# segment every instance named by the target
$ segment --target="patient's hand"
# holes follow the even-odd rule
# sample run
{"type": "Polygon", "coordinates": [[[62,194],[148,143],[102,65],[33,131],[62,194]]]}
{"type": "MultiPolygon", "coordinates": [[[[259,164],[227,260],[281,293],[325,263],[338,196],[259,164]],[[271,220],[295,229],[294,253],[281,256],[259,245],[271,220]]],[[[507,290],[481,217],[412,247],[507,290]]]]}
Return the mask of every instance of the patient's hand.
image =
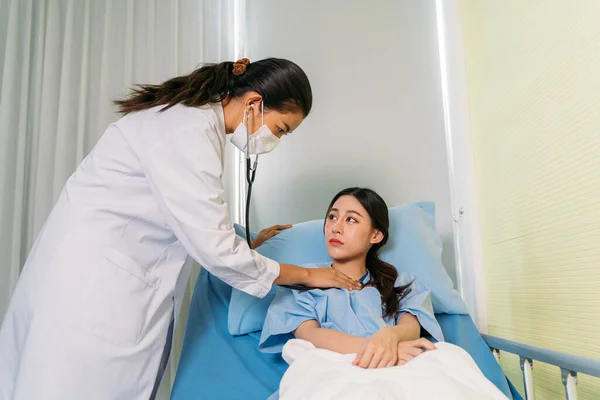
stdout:
{"type": "Polygon", "coordinates": [[[430,350],[436,349],[435,345],[428,340],[423,338],[419,338],[419,339],[411,341],[406,341],[398,343],[397,350],[397,363],[394,365],[403,365],[424,352],[423,349],[430,350]]]}
{"type": "Polygon", "coordinates": [[[283,230],[291,228],[292,227],[291,223],[286,225],[275,225],[271,227],[262,230],[252,242],[252,248],[254,249],[260,246],[266,241],[271,238],[277,235],[283,230]]]}
{"type": "Polygon", "coordinates": [[[395,366],[398,360],[398,347],[400,338],[396,331],[391,327],[384,327],[369,338],[361,348],[352,364],[364,368],[381,368],[395,366]]]}

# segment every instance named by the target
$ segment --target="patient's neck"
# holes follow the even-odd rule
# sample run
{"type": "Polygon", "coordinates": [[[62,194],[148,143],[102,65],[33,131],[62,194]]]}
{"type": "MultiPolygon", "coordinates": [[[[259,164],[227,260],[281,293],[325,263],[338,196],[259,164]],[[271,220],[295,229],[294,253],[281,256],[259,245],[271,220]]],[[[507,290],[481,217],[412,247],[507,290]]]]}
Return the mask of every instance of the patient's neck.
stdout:
{"type": "Polygon", "coordinates": [[[366,266],[366,258],[357,258],[359,259],[341,260],[333,260],[332,266],[335,270],[343,273],[349,277],[358,280],[364,276],[367,271],[366,266]]]}

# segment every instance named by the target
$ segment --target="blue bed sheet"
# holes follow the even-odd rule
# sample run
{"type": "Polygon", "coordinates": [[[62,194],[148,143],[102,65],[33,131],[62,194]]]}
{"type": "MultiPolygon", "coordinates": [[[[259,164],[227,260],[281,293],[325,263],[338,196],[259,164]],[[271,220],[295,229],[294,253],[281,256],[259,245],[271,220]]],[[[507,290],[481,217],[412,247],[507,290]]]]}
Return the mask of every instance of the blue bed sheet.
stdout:
{"type": "MultiPolygon", "coordinates": [[[[258,351],[258,335],[250,335],[234,337],[229,334],[227,326],[228,308],[231,291],[230,287],[202,269],[197,282],[191,304],[182,352],[171,396],[173,400],[202,399],[229,399],[264,400],[277,390],[279,382],[287,366],[279,354],[268,354],[258,351]]],[[[438,314],[437,317],[447,341],[455,344],[467,350],[478,364],[483,373],[511,399],[522,400],[520,395],[513,391],[470,317],[465,315],[438,314]]]]}

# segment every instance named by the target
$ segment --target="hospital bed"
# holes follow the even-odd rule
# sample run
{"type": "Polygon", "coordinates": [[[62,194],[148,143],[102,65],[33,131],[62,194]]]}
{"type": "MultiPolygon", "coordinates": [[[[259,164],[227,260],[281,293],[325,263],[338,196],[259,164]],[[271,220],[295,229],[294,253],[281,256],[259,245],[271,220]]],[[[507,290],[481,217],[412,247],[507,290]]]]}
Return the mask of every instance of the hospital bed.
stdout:
{"type": "MultiPolygon", "coordinates": [[[[254,334],[234,337],[228,331],[228,310],[231,288],[204,270],[202,270],[198,279],[192,300],[181,357],[171,397],[173,400],[204,399],[232,399],[263,400],[268,398],[277,390],[279,382],[288,366],[278,354],[266,354],[258,351],[258,336],[254,334]]],[[[487,378],[491,381],[510,398],[517,400],[522,398],[506,378],[485,341],[478,332],[471,318],[466,315],[437,314],[436,316],[443,330],[446,341],[457,345],[468,351],[487,378]]]]}
{"type": "MultiPolygon", "coordinates": [[[[278,354],[268,354],[258,351],[258,335],[231,336],[227,328],[228,308],[232,288],[202,269],[198,279],[192,300],[182,353],[171,397],[173,400],[212,399],[230,399],[263,400],[268,398],[277,390],[279,382],[288,366],[278,354]]],[[[436,314],[437,318],[443,330],[446,340],[463,348],[471,355],[487,378],[491,381],[511,399],[518,400],[523,398],[505,377],[497,361],[500,351],[520,355],[527,400],[533,400],[532,365],[537,361],[557,366],[561,370],[567,400],[576,400],[576,381],[577,373],[600,377],[600,361],[539,348],[479,333],[470,317],[465,315],[436,314]]]]}
{"type": "MultiPolygon", "coordinates": [[[[232,298],[239,302],[245,296],[232,296],[232,288],[202,269],[196,284],[190,308],[181,356],[171,396],[175,400],[200,399],[267,399],[277,391],[281,379],[288,366],[279,354],[269,354],[258,351],[259,332],[233,336],[230,332],[232,298]]],[[[561,369],[567,400],[575,400],[577,373],[600,377],[600,361],[565,354],[486,335],[481,335],[469,315],[459,310],[465,306],[458,293],[450,293],[447,286],[450,282],[439,262],[441,243],[435,232],[434,207],[429,203],[415,203],[390,209],[391,234],[403,248],[392,245],[388,255],[397,267],[403,260],[395,257],[409,253],[414,249],[422,258],[410,258],[409,264],[417,263],[420,271],[427,272],[419,278],[429,282],[435,306],[440,304],[436,316],[446,341],[462,348],[468,352],[484,375],[510,399],[519,400],[523,398],[505,376],[498,362],[500,351],[512,353],[520,356],[526,399],[533,400],[532,365],[537,361],[553,365],[561,369]],[[439,297],[445,290],[447,298],[455,295],[454,302],[443,303],[439,297]],[[436,261],[428,266],[427,261],[436,261]]],[[[322,221],[302,223],[279,235],[272,246],[265,245],[264,255],[282,262],[301,264],[327,254],[317,233],[322,231],[322,221]]],[[[242,314],[251,312],[255,298],[247,296],[248,306],[242,314]]],[[[244,236],[244,231],[237,226],[238,235],[244,236]]]]}

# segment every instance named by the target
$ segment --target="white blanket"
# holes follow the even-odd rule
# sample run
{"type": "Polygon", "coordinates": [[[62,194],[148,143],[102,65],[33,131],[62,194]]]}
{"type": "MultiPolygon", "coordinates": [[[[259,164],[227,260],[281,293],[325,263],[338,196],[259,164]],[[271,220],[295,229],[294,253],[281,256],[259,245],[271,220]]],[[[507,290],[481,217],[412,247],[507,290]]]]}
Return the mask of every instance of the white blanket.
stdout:
{"type": "Polygon", "coordinates": [[[294,339],[287,342],[283,349],[283,357],[290,366],[280,382],[279,396],[280,400],[311,399],[384,399],[407,400],[420,399],[469,400],[507,400],[506,396],[484,376],[468,353],[459,347],[446,343],[438,343],[435,350],[426,352],[402,366],[378,369],[364,369],[351,365],[354,355],[344,355],[330,351],[316,348],[308,341],[294,339]]]}

